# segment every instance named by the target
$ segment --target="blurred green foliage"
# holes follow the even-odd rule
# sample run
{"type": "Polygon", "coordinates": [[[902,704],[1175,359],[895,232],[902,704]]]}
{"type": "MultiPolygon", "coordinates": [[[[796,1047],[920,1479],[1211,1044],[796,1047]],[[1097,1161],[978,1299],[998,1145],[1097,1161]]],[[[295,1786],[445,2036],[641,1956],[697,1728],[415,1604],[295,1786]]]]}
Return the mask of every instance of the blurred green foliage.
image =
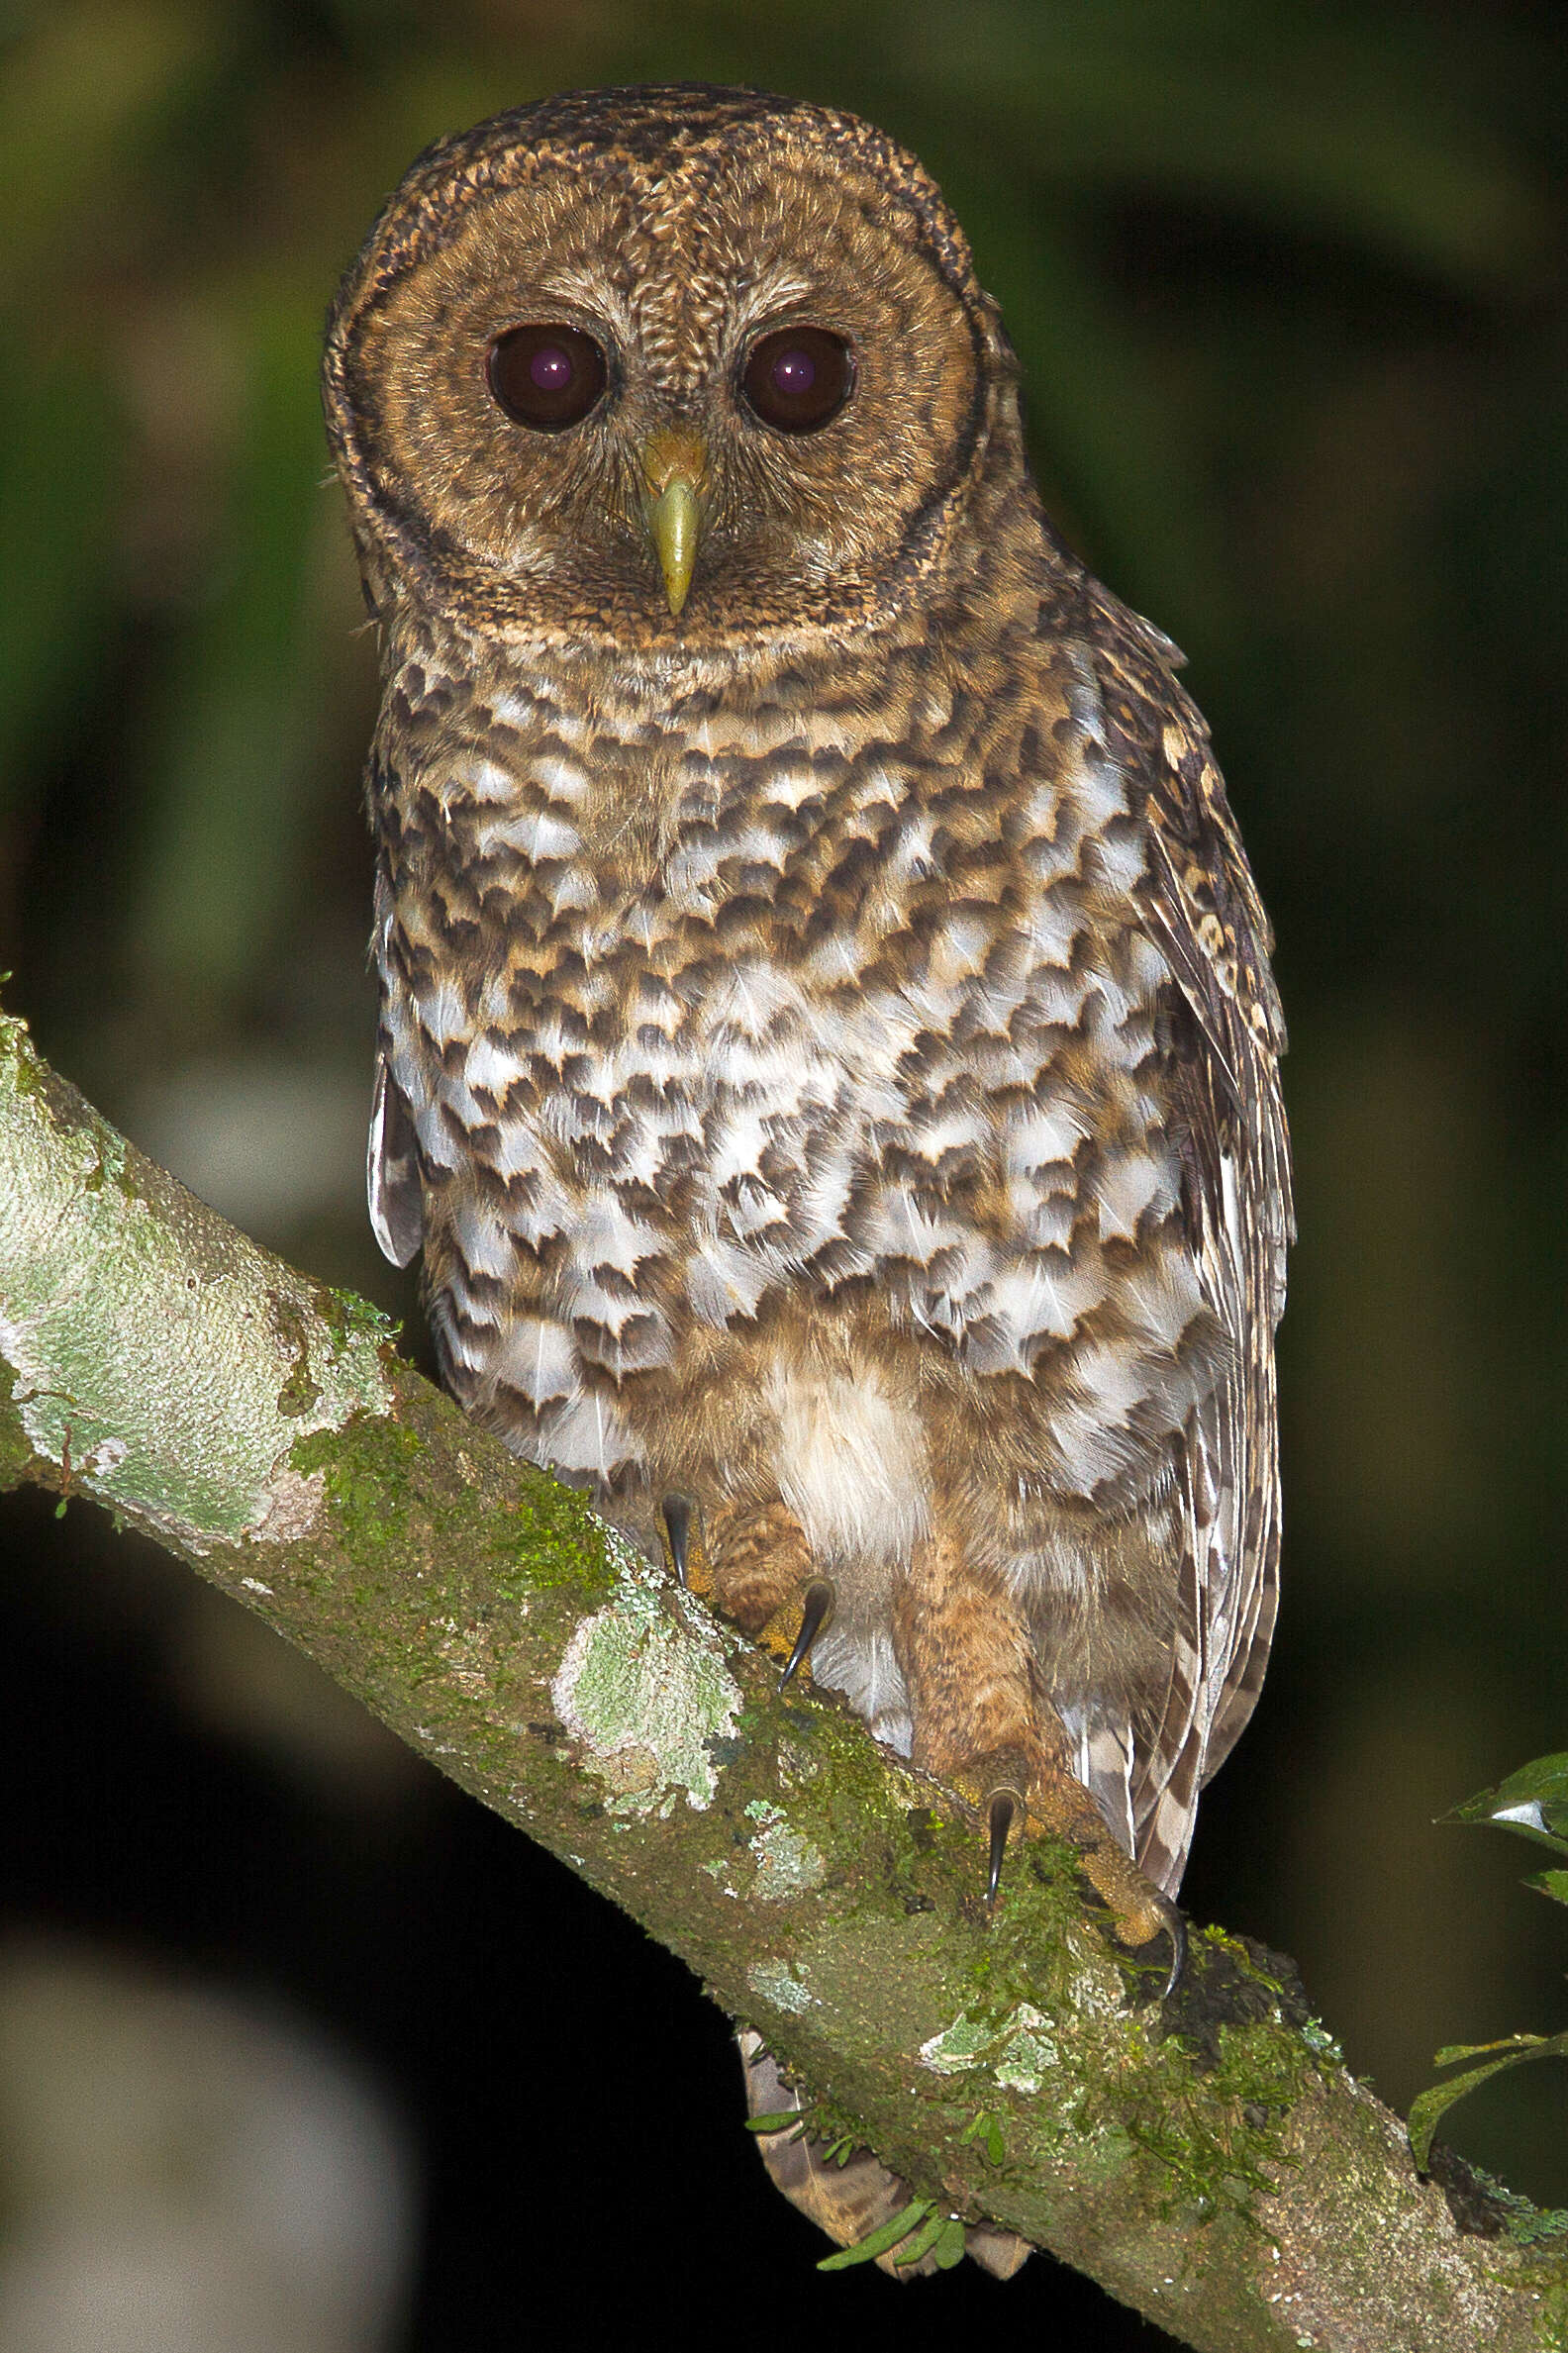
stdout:
{"type": "MultiPolygon", "coordinates": [[[[1568,1755],[1560,1753],[1536,1759],[1453,1810],[1446,1819],[1504,1827],[1546,1847],[1559,1858],[1568,1857],[1568,1755]]],[[[1418,2166],[1426,2167],[1436,2124],[1450,2107],[1499,2074],[1530,2059],[1548,2056],[1568,2057],[1568,2030],[1548,2037],[1522,2032],[1480,2045],[1446,2046],[1435,2054],[1435,2065],[1446,2068],[1477,2058],[1485,2063],[1421,2092],[1409,2111],[1411,2144],[1418,2166]]],[[[1559,1903],[1568,1904],[1568,1872],[1559,1867],[1539,1872],[1522,1883],[1559,1903]]],[[[1568,2228],[1568,2216],[1555,2218],[1568,2228]]]]}
{"type": "MultiPolygon", "coordinates": [[[[375,682],[314,389],[319,324],[339,273],[412,154],[437,134],[563,86],[652,78],[742,79],[851,107],[913,144],[946,187],[1020,344],[1046,500],[1099,572],[1186,645],[1280,938],[1303,1231],[1284,1333],[1288,1593],[1274,1672],[1253,1732],[1209,1799],[1191,1895],[1295,1952],[1353,2065],[1408,2101],[1436,2042],[1561,2001],[1550,1951],[1516,1934],[1505,1877],[1465,1870],[1430,1821],[1457,1793],[1558,1733],[1567,1654],[1561,1587],[1565,1107],[1561,676],[1568,458],[1563,403],[1562,42],[1534,5],[1245,0],[12,0],[0,19],[0,959],[48,1053],[184,1176],[325,1275],[409,1307],[365,1236],[355,1164],[374,1014],[363,964],[370,869],[355,803],[375,682]]],[[[1568,2197],[1556,2112],[1507,2106],[1513,2079],[1467,2110],[1467,2148],[1541,2197],[1568,2197]]]]}

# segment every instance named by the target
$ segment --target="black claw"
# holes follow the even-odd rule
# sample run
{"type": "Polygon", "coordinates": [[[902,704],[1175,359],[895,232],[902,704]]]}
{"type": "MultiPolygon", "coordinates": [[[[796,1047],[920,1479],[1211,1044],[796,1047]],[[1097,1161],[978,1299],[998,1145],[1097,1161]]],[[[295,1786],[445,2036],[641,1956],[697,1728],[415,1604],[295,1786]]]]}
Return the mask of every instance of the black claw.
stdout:
{"type": "Polygon", "coordinates": [[[692,1508],[691,1499],[681,1494],[672,1494],[664,1498],[661,1509],[669,1543],[670,1552],[679,1584],[686,1590],[688,1583],[687,1568],[692,1508]]]}
{"type": "Polygon", "coordinates": [[[994,1904],[998,1893],[1006,1846],[1019,1802],[1013,1792],[1001,1789],[993,1795],[989,1804],[989,1852],[987,1902],[994,1904]]]}
{"type": "Polygon", "coordinates": [[[1165,1922],[1172,1948],[1171,1964],[1161,1999],[1168,2002],[1184,1973],[1188,1954],[1188,1937],[1185,1916],[1173,1904],[1165,1922]]]}
{"type": "Polygon", "coordinates": [[[802,1623],[789,1659],[780,1677],[779,1689],[781,1693],[786,1689],[805,1660],[832,1614],[834,1598],[833,1588],[827,1580],[815,1579],[807,1587],[803,1604],[802,1623]]]}

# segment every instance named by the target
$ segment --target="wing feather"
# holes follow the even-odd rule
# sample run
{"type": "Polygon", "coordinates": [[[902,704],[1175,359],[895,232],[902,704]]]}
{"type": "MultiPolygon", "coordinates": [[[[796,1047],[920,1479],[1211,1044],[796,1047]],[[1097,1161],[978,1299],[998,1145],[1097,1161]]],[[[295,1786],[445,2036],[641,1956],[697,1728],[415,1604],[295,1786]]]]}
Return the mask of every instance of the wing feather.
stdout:
{"type": "Polygon", "coordinates": [[[1242,849],[1202,718],[1174,675],[1183,657],[1162,635],[1086,579],[1086,614],[1110,747],[1143,816],[1148,860],[1139,904],[1181,992],[1171,1027],[1171,1068],[1186,1160],[1185,1213],[1201,1283],[1231,1341],[1230,1362],[1184,1431],[1178,1467],[1186,1540],[1169,1688],[1158,1724],[1138,1734],[1128,1782],[1137,1857],[1152,1878],[1174,1891],[1186,1859],[1199,1790],[1226,1755],[1252,1712],[1265,1666],[1277,1609],[1280,1519],[1274,1333],[1284,1302],[1286,1249],[1294,1236],[1288,1135],[1277,1067],[1287,1039],[1269,962],[1273,937],[1242,849]]]}
{"type": "Polygon", "coordinates": [[[421,1248],[423,1239],[423,1205],[413,1123],[408,1106],[389,1071],[385,1040],[377,1056],[366,1164],[368,1206],[372,1226],[382,1253],[397,1267],[406,1267],[421,1248]]]}

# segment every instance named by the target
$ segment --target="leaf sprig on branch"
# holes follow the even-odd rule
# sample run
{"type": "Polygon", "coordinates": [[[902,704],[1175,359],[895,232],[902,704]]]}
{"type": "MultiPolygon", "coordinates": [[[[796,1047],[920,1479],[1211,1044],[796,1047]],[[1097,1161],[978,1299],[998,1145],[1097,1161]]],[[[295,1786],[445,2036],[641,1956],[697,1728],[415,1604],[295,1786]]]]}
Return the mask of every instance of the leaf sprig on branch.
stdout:
{"type": "MultiPolygon", "coordinates": [[[[1488,1824],[1512,1830],[1568,1858],[1568,1752],[1540,1757],[1452,1810],[1443,1820],[1488,1824]]],[[[1520,2033],[1483,2044],[1446,2046],[1435,2053],[1434,2065],[1445,2068],[1476,2060],[1484,2062],[1421,2093],[1413,2104],[1410,2118],[1411,2145],[1419,2166],[1425,2171],[1437,2122],[1446,2110],[1495,2075],[1532,2059],[1550,2056],[1568,2057],[1568,2029],[1552,2035],[1520,2033]]],[[[1568,1869],[1544,1869],[1521,1883],[1558,1902],[1568,1904],[1568,1869]]]]}

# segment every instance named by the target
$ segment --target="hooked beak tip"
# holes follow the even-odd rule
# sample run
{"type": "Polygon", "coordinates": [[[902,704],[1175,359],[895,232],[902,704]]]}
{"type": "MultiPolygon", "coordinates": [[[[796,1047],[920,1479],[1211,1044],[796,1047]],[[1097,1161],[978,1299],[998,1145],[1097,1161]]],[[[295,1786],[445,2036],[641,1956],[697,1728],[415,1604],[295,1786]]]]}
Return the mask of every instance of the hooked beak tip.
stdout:
{"type": "Polygon", "coordinates": [[[661,568],[670,614],[678,617],[687,599],[702,523],[694,486],[682,476],[675,476],[648,505],[648,530],[661,568]]]}
{"type": "Polygon", "coordinates": [[[643,453],[645,526],[662,574],[670,615],[678,618],[687,599],[704,519],[699,494],[705,471],[705,453],[695,437],[655,436],[643,453]]]}

